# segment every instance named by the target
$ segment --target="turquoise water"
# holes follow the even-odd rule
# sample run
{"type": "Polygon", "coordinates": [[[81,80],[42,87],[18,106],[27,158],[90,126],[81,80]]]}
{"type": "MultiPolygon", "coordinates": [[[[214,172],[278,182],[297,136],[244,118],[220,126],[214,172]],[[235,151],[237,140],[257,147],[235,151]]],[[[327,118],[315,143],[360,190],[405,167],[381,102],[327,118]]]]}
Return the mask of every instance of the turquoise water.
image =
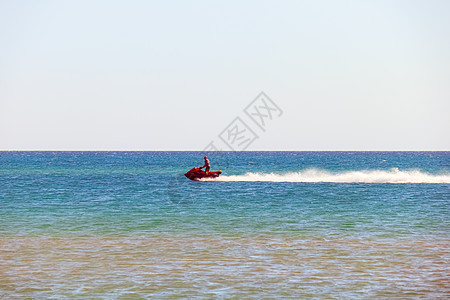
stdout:
{"type": "MultiPolygon", "coordinates": [[[[69,152],[51,153],[43,152],[23,153],[17,152],[0,154],[0,173],[1,235],[81,235],[126,234],[237,234],[304,233],[378,235],[425,234],[449,234],[450,184],[335,182],[275,182],[247,181],[191,182],[182,175],[187,170],[202,163],[202,153],[188,152],[69,152]]],[[[446,153],[385,153],[255,152],[241,153],[217,153],[210,156],[214,169],[222,169],[225,175],[237,175],[253,172],[284,174],[313,168],[342,174],[347,171],[370,170],[384,170],[388,172],[394,167],[405,171],[418,170],[432,174],[445,174],[449,178],[450,155],[446,153]]]]}
{"type": "Polygon", "coordinates": [[[221,169],[224,175],[217,180],[197,182],[189,180],[182,175],[192,167],[203,165],[202,152],[1,152],[0,157],[0,241],[0,296],[9,297],[57,298],[96,297],[102,298],[201,297],[279,297],[360,298],[365,295],[370,298],[413,297],[443,297],[449,295],[450,187],[450,152],[218,152],[209,154],[213,170],[221,169]],[[96,266],[98,273],[83,269],[86,263],[94,264],[104,260],[111,264],[122,262],[115,268],[106,268],[106,263],[96,266]],[[344,272],[346,264],[360,274],[344,272]],[[67,266],[64,256],[72,257],[73,265],[67,266]],[[105,276],[112,276],[112,282],[100,283],[105,276]],[[67,274],[63,267],[81,271],[67,274]],[[167,272],[157,273],[153,268],[165,268],[167,272]],[[241,268],[249,264],[255,268],[251,271],[241,268]],[[312,277],[306,274],[312,270],[320,270],[312,277]],[[165,244],[172,251],[160,251],[165,244]],[[31,261],[30,271],[23,269],[31,261]],[[44,266],[47,275],[41,273],[44,266]]]}

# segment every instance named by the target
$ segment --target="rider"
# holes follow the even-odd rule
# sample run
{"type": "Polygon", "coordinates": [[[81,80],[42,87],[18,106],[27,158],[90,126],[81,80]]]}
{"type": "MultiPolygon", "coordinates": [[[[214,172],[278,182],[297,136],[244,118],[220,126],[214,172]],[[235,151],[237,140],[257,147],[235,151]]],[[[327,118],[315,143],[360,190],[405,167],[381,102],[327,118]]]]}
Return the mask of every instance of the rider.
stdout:
{"type": "Polygon", "coordinates": [[[210,162],[207,157],[208,156],[204,156],[204,160],[205,162],[204,166],[200,167],[201,170],[202,168],[206,167],[205,170],[205,171],[207,174],[210,170],[210,162]]]}

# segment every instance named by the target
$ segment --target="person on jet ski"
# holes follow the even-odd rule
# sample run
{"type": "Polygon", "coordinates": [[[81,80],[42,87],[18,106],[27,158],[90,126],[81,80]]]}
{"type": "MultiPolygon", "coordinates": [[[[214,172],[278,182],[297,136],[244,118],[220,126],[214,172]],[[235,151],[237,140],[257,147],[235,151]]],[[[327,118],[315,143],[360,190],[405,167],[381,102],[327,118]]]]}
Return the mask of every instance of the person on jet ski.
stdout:
{"type": "Polygon", "coordinates": [[[204,156],[204,160],[205,162],[204,166],[200,167],[199,169],[205,168],[205,172],[208,173],[210,170],[210,162],[207,157],[208,156],[204,156]]]}

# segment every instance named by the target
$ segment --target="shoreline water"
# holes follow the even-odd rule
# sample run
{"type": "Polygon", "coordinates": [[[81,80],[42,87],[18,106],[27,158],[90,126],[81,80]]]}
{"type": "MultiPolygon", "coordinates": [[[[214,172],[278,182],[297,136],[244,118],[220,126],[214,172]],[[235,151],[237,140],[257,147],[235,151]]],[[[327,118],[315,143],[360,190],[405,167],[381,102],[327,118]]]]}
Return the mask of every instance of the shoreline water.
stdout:
{"type": "Polygon", "coordinates": [[[448,282],[450,239],[397,239],[377,240],[371,239],[303,237],[299,239],[294,238],[270,237],[259,238],[245,237],[223,239],[214,237],[189,237],[139,238],[121,237],[117,238],[0,238],[0,276],[1,296],[25,296],[51,298],[55,295],[71,298],[96,297],[186,297],[253,297],[257,295],[295,297],[322,297],[338,296],[348,298],[441,297],[450,293],[448,282]]]}

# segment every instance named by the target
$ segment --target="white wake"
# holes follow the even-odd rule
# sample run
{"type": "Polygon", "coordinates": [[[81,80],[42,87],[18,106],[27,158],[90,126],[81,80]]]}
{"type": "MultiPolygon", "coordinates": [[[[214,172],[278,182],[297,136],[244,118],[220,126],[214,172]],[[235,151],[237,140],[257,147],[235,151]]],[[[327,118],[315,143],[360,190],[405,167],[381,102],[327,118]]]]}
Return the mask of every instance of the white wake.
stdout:
{"type": "Polygon", "coordinates": [[[333,172],[317,169],[309,169],[298,172],[282,173],[247,173],[243,175],[237,175],[223,176],[213,179],[209,179],[206,181],[233,181],[237,182],[241,181],[254,182],[306,182],[311,183],[318,182],[341,183],[418,183],[441,184],[450,184],[450,173],[432,174],[416,170],[401,171],[396,168],[388,170],[369,170],[355,171],[333,172]]]}

